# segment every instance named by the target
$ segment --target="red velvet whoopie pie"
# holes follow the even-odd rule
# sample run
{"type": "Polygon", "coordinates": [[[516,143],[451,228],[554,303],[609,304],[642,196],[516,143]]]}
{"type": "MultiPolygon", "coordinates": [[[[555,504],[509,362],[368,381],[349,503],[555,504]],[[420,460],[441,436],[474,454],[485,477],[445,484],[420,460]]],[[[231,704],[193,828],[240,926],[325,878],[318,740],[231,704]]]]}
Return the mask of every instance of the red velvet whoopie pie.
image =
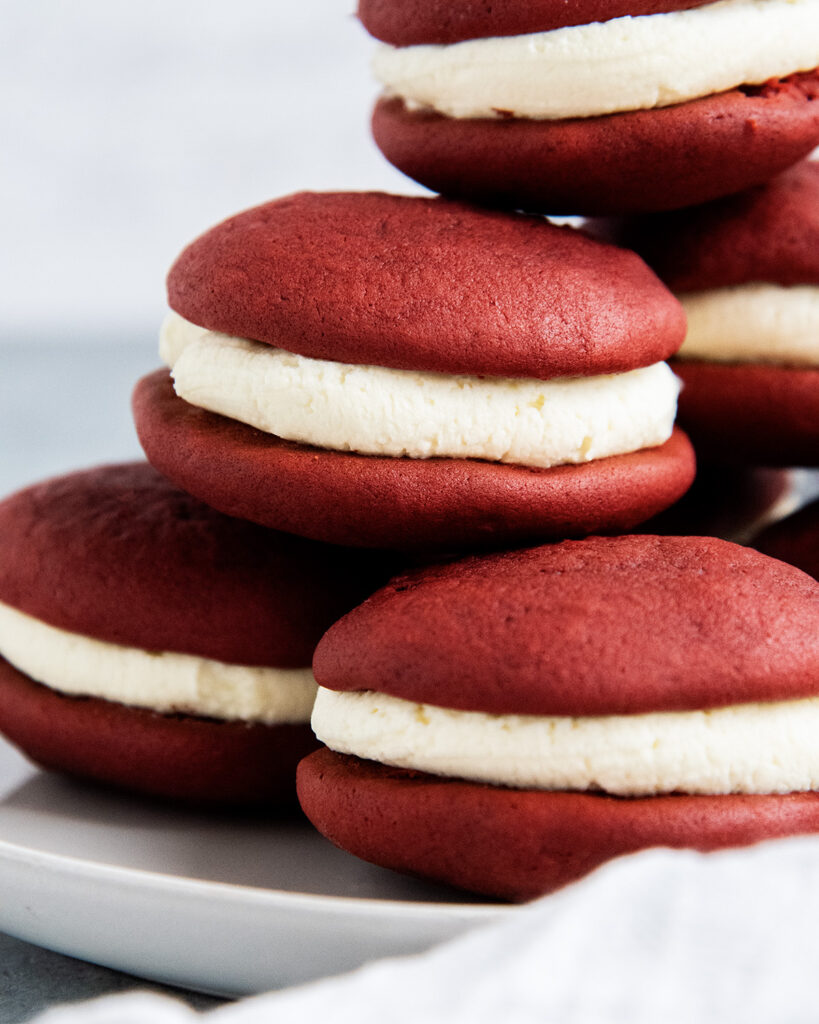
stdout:
{"type": "Polygon", "coordinates": [[[312,725],[326,746],[299,764],[298,791],[303,810],[333,843],[373,863],[504,899],[528,900],[573,881],[612,857],[654,846],[711,850],[819,830],[819,799],[800,772],[817,772],[811,728],[795,726],[819,692],[819,585],[800,571],[750,550],[714,538],[635,536],[590,539],[464,560],[396,578],[333,626],[317,646],[313,667],[319,687],[312,725]]]}
{"type": "Polygon", "coordinates": [[[136,388],[133,413],[148,460],[178,485],[225,513],[319,540],[356,546],[411,548],[491,545],[628,529],[666,507],[687,490],[694,473],[692,454],[685,436],[671,428],[676,389],[662,361],[676,350],[685,332],[681,309],[634,254],[536,218],[486,211],[455,202],[371,193],[305,193],[277,200],[239,214],[208,231],[182,253],[168,275],[170,315],[163,330],[163,353],[173,372],[149,375],[136,388]],[[628,436],[615,447],[598,447],[612,424],[628,436]],[[650,429],[642,427],[644,409],[656,409],[650,429]]]}
{"type": "Polygon", "coordinates": [[[688,314],[688,336],[673,365],[684,386],[680,398],[680,421],[690,435],[702,460],[715,463],[766,466],[819,466],[819,163],[803,162],[765,186],[690,210],[637,219],[625,225],[621,237],[644,257],[681,300],[688,314]]]}
{"type": "Polygon", "coordinates": [[[138,792],[183,801],[229,805],[287,805],[293,803],[295,764],[316,745],[308,723],[315,688],[309,668],[315,643],[331,623],[389,577],[379,559],[288,536],[222,515],[175,488],[145,462],[90,469],[31,486],[0,502],[0,732],[42,767],[138,792]]]}
{"type": "Polygon", "coordinates": [[[494,206],[556,214],[605,215],[680,209],[761,184],[807,156],[819,142],[819,48],[809,42],[816,30],[809,10],[771,9],[771,5],[716,4],[697,0],[554,0],[447,3],[435,0],[359,0],[359,16],[366,30],[384,43],[376,56],[375,70],[385,87],[371,120],[374,139],[388,160],[410,177],[438,193],[494,206]],[[760,36],[773,40],[765,61],[757,66],[750,54],[760,36]],[[709,60],[708,45],[720,53],[709,60]]]}

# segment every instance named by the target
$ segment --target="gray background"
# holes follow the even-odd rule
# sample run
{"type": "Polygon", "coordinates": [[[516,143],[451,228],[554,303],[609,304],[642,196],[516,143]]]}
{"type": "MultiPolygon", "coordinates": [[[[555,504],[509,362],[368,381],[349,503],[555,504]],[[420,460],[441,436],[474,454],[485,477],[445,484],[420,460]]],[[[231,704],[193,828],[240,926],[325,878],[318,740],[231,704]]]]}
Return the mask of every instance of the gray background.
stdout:
{"type": "Polygon", "coordinates": [[[163,308],[163,276],[179,248],[213,223],[242,208],[300,188],[372,188],[410,191],[414,187],[382,160],[368,136],[369,112],[376,90],[367,68],[373,45],[352,15],[356,0],[233,0],[229,3],[204,0],[142,0],[137,4],[106,3],[102,0],[40,0],[26,5],[7,2],[0,4],[0,131],[3,142],[0,179],[0,340],[96,341],[110,346],[152,335],[163,308]]]}

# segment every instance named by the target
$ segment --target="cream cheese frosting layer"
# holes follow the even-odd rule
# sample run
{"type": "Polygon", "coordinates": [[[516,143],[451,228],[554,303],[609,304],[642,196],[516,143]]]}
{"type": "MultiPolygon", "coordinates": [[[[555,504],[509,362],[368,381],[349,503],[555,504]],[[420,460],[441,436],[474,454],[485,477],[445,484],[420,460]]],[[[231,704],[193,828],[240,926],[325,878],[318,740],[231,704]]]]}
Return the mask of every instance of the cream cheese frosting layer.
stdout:
{"type": "Polygon", "coordinates": [[[164,322],[159,352],[172,369],[176,393],[187,402],[286,439],[328,449],[388,456],[471,458],[545,468],[563,464],[580,463],[660,445],[671,436],[680,384],[664,362],[622,374],[546,381],[458,376],[346,364],[307,358],[263,344],[203,330],[173,313],[164,322]]]}
{"type": "Polygon", "coordinates": [[[645,796],[677,792],[692,794],[783,793],[819,789],[819,697],[785,702],[744,704],[703,711],[661,712],[628,716],[564,717],[497,715],[459,711],[416,703],[373,692],[335,692],[319,687],[311,725],[319,739],[332,750],[389,765],[455,778],[517,788],[572,791],[600,790],[619,796],[645,796]]]}
{"type": "Polygon", "coordinates": [[[401,96],[411,107],[430,108],[454,118],[484,118],[500,116],[539,119],[557,119],[597,116],[623,111],[663,107],[814,68],[819,64],[819,0],[723,0],[694,9],[615,20],[526,35],[473,40],[449,45],[423,45],[399,48],[381,45],[375,54],[374,71],[389,95],[401,96]]]}
{"type": "Polygon", "coordinates": [[[165,713],[182,713],[228,720],[278,724],[308,722],[317,688],[310,669],[286,669],[235,665],[175,652],[155,652],[109,643],[56,628],[0,602],[0,654],[17,669],[34,680],[66,695],[94,697],[165,713]]]}
{"type": "Polygon", "coordinates": [[[678,358],[733,363],[769,363],[800,367],[819,367],[819,286],[808,285],[788,286],[760,283],[755,283],[726,288],[685,294],[678,296],[687,313],[688,327],[686,340],[678,354],[678,358]]]}

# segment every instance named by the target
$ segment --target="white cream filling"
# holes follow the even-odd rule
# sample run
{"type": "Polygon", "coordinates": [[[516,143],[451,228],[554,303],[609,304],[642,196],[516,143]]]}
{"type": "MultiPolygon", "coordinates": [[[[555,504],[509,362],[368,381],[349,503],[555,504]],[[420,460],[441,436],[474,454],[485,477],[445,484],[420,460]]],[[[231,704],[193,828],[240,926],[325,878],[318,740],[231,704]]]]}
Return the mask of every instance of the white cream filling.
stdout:
{"type": "Polygon", "coordinates": [[[678,358],[722,362],[782,364],[799,367],[819,367],[819,286],[783,286],[772,284],[755,283],[733,287],[685,294],[678,296],[687,313],[688,327],[686,340],[678,354],[678,358]]]}
{"type": "Polygon", "coordinates": [[[815,0],[723,0],[699,8],[609,21],[525,35],[472,40],[449,45],[422,45],[399,48],[381,45],[376,52],[373,70],[390,95],[400,96],[413,107],[428,107],[454,118],[486,118],[503,114],[521,118],[556,119],[602,115],[622,111],[663,107],[814,68],[819,64],[819,2],[815,0]]]}
{"type": "Polygon", "coordinates": [[[58,629],[0,602],[0,654],[17,669],[34,680],[66,695],[94,697],[165,713],[183,713],[222,719],[273,724],[308,723],[317,687],[310,668],[289,669],[241,666],[174,652],[154,652],[105,642],[58,629]]]}
{"type": "Polygon", "coordinates": [[[333,750],[390,765],[449,777],[518,788],[578,791],[601,790],[614,795],[641,796],[678,792],[693,794],[782,793],[819,789],[819,698],[737,705],[712,710],[595,717],[562,717],[498,715],[459,711],[403,700],[375,692],[335,692],[319,687],[312,722],[317,737],[333,750]]]}
{"type": "Polygon", "coordinates": [[[163,325],[159,352],[172,368],[176,393],[187,402],[283,438],[327,449],[388,456],[472,458],[537,467],[580,463],[660,445],[671,435],[680,384],[664,362],[622,374],[548,381],[460,376],[355,365],[306,358],[262,344],[204,330],[171,313],[163,325]]]}

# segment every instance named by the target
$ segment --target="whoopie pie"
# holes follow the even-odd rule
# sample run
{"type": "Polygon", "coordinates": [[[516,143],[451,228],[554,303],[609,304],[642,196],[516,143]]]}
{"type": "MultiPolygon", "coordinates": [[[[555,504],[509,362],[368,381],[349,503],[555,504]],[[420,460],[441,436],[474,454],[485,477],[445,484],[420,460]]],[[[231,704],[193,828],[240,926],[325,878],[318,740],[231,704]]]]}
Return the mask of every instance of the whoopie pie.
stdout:
{"type": "Polygon", "coordinates": [[[433,0],[360,0],[359,15],[366,29],[389,45],[380,46],[373,66],[385,90],[373,113],[373,136],[386,157],[403,172],[437,192],[494,205],[542,212],[592,215],[677,209],[763,183],[809,154],[819,142],[819,10],[814,0],[581,0],[504,0],[490,4],[477,0],[454,4],[433,0]]]}
{"type": "Polygon", "coordinates": [[[673,366],[685,385],[680,398],[680,418],[704,461],[728,464],[791,466],[819,466],[819,163],[805,162],[787,172],[768,185],[691,210],[637,219],[625,228],[624,237],[644,256],[683,303],[688,319],[688,336],[673,366]]]}
{"type": "Polygon", "coordinates": [[[193,242],[179,257],[167,278],[171,313],[163,326],[161,351],[172,372],[158,371],[138,385],[133,404],[139,436],[150,461],[176,484],[224,512],[319,540],[358,546],[405,547],[485,545],[628,529],[670,504],[690,485],[695,468],[686,437],[673,429],[678,383],[664,362],[684,338],[684,318],[678,303],[635,254],[537,218],[487,211],[450,201],[367,193],[303,193],[274,201],[232,217],[193,242]]]}
{"type": "Polygon", "coordinates": [[[319,830],[336,845],[376,864],[427,877],[489,895],[521,901],[549,892],[615,856],[653,846],[688,847],[706,851],[819,829],[819,584],[798,570],[746,548],[713,538],[633,536],[581,540],[470,559],[398,577],[331,628],[317,647],[313,668],[319,685],[312,726],[326,746],[299,765],[298,790],[302,807],[319,830]]]}
{"type": "Polygon", "coordinates": [[[329,625],[389,577],[377,558],[291,537],[222,515],[175,488],[144,462],[91,469],[30,486],[0,503],[0,732],[41,766],[144,793],[189,801],[232,805],[292,803],[296,762],[316,745],[308,723],[316,688],[309,665],[316,642],[329,625]]]}

